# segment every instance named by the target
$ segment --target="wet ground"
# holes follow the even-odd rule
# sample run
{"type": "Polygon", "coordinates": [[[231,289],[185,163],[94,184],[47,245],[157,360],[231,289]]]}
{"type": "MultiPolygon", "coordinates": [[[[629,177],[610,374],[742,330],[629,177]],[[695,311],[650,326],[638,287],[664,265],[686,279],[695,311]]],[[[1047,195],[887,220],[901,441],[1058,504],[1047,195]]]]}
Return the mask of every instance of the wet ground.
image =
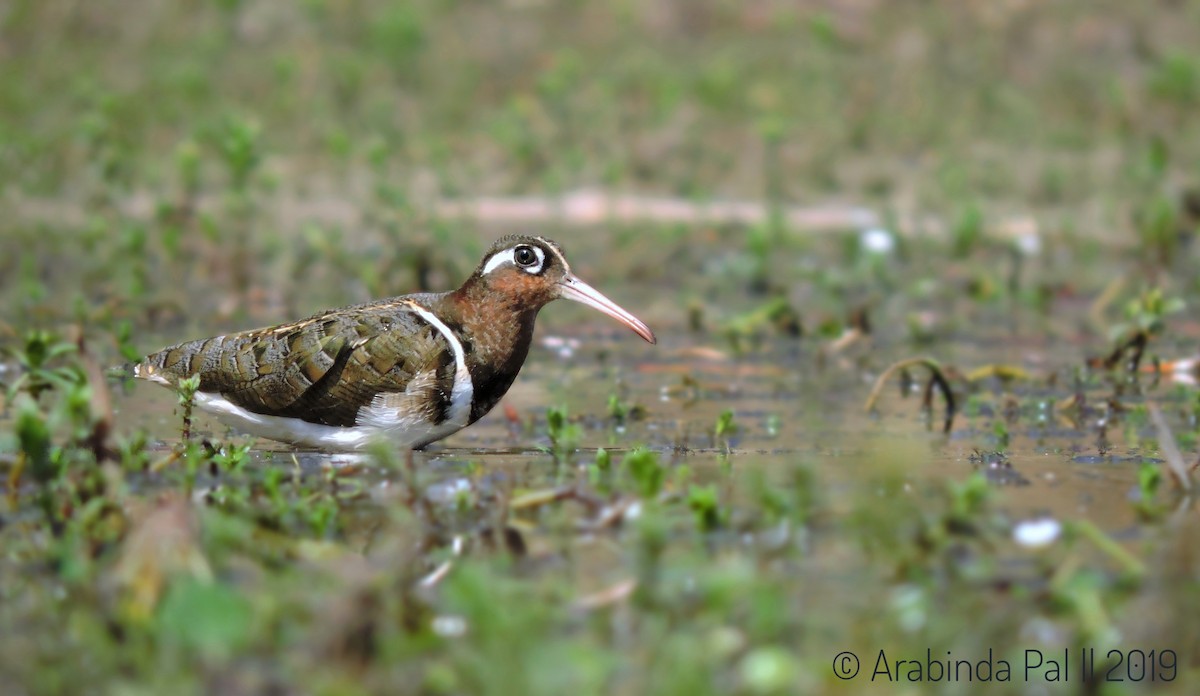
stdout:
{"type": "MultiPolygon", "coordinates": [[[[956,412],[949,432],[944,432],[945,402],[939,393],[928,410],[921,403],[929,374],[916,366],[907,381],[893,375],[883,388],[881,400],[868,412],[866,401],[890,354],[900,359],[907,346],[883,346],[867,337],[842,354],[824,355],[833,342],[770,337],[751,355],[740,355],[710,338],[666,330],[653,348],[583,312],[572,316],[589,324],[566,334],[542,330],[522,374],[501,405],[480,422],[416,454],[413,463],[425,471],[435,498],[479,487],[547,488],[573,480],[572,468],[592,461],[598,448],[618,454],[640,446],[659,452],[665,461],[692,469],[704,482],[749,466],[770,471],[801,464],[813,468],[829,486],[831,510],[868,493],[876,483],[869,473],[885,468],[913,483],[961,480],[978,471],[1003,494],[1004,512],[1015,520],[1083,518],[1121,537],[1136,536],[1139,465],[1161,465],[1152,424],[1127,412],[1151,400],[1163,403],[1176,427],[1187,428],[1188,394],[1171,376],[1116,372],[1079,375],[1087,357],[1071,345],[1026,348],[1010,333],[989,337],[986,331],[924,350],[922,354],[951,356],[964,371],[980,366],[1008,365],[1026,372],[1015,388],[997,378],[955,383],[956,412]],[[549,406],[565,407],[578,432],[566,466],[554,463],[544,410],[549,406]],[[715,436],[715,424],[725,410],[733,414],[731,433],[715,436]],[[629,414],[613,414],[613,399],[629,414]],[[1078,395],[1084,408],[1071,404],[1078,395]]],[[[179,426],[174,394],[155,385],[130,383],[116,401],[117,419],[144,427],[166,452],[177,442],[179,426]]],[[[304,470],[345,467],[358,476],[365,461],[373,485],[389,486],[401,473],[372,466],[370,458],[302,451],[263,440],[253,442],[258,461],[297,460],[304,470]]],[[[234,431],[199,413],[195,435],[223,439],[234,431]]],[[[559,302],[543,312],[558,329],[572,329],[554,314],[566,304],[559,302]]]]}
{"type": "MultiPolygon", "coordinates": [[[[879,371],[851,365],[839,356],[818,367],[819,357],[799,340],[777,340],[751,357],[737,357],[717,347],[696,348],[694,336],[665,334],[654,348],[596,324],[599,331],[572,335],[542,333],[520,377],[501,405],[480,422],[416,454],[414,462],[431,472],[430,485],[447,490],[476,484],[466,469],[484,473],[484,480],[510,478],[520,488],[541,488],[559,483],[565,472],[549,455],[544,412],[547,405],[564,406],[580,432],[570,457],[576,464],[592,460],[598,447],[618,454],[637,446],[659,451],[667,461],[708,473],[747,465],[784,469],[801,462],[820,472],[842,496],[862,495],[856,485],[874,485],[861,471],[889,465],[912,481],[961,479],[979,471],[1005,491],[1006,508],[1015,516],[1084,517],[1111,531],[1130,531],[1139,463],[1159,464],[1151,424],[1128,424],[1119,412],[1062,413],[1077,392],[1060,386],[1032,385],[1018,397],[1006,392],[998,382],[983,385],[970,413],[956,413],[950,433],[943,433],[945,406],[939,394],[930,413],[921,403],[926,376],[916,367],[909,386],[896,377],[885,387],[882,401],[870,413],[863,407],[879,371]],[[712,431],[722,411],[733,413],[734,432],[717,438],[712,431]],[[607,411],[611,396],[636,413],[621,419],[607,411]],[[1006,423],[1007,437],[1001,442],[993,423],[1006,423]]],[[[179,436],[174,394],[151,384],[135,383],[115,403],[119,421],[139,424],[167,452],[179,436]]],[[[1098,376],[1083,398],[1103,404],[1120,382],[1126,409],[1151,399],[1180,400],[1169,379],[1098,376]]],[[[253,448],[264,461],[295,456],[304,469],[348,467],[368,458],[300,450],[258,439],[253,448]]],[[[1012,354],[967,344],[952,352],[972,365],[1003,364],[1012,354]]],[[[1042,351],[1025,357],[1046,374],[1067,376],[1082,361],[1055,367],[1042,351]]],[[[221,440],[233,431],[200,413],[194,433],[221,440]]],[[[373,471],[384,482],[397,472],[373,471]]],[[[957,394],[961,412],[965,393],[957,394]]],[[[827,503],[838,508],[837,495],[827,503]]]]}
{"type": "Polygon", "coordinates": [[[0,159],[0,693],[637,694],[976,693],[981,661],[1011,663],[1012,672],[982,688],[1008,693],[1189,693],[1200,674],[1200,523],[1193,494],[1200,425],[1196,262],[1200,4],[1176,3],[881,2],[395,3],[92,3],[18,3],[1,15],[0,159]],[[170,389],[103,378],[103,370],[178,341],[270,325],[373,298],[456,287],[495,237],[518,230],[558,239],[579,276],[646,321],[660,338],[656,347],[581,306],[559,301],[542,311],[531,356],[506,399],[481,422],[418,453],[375,450],[353,459],[249,439],[196,415],[170,389]],[[940,657],[971,670],[933,678],[940,657]]]}
{"type": "MultiPolygon", "coordinates": [[[[332,455],[244,437],[197,412],[185,442],[178,395],[154,384],[111,381],[112,463],[89,464],[84,442],[66,434],[90,422],[45,395],[47,423],[61,435],[62,479],[38,480],[16,419],[23,401],[9,401],[0,429],[9,433],[7,533],[15,550],[8,571],[40,574],[21,560],[43,544],[17,540],[42,528],[44,492],[61,501],[64,526],[91,541],[98,599],[75,599],[104,621],[126,622],[160,604],[182,577],[216,578],[235,606],[256,606],[278,592],[306,607],[354,605],[334,620],[336,641],[350,641],[363,620],[375,631],[398,631],[408,610],[368,618],[353,596],[374,606],[418,591],[422,617],[394,649],[409,651],[430,635],[460,680],[473,673],[453,657],[461,647],[487,664],[508,659],[473,638],[479,622],[519,620],[454,603],[490,590],[465,590],[457,583],[515,582],[515,595],[579,616],[600,615],[602,653],[622,660],[657,641],[649,624],[675,615],[681,626],[660,635],[670,643],[692,622],[729,652],[714,670],[747,685],[766,679],[766,691],[842,688],[831,649],[904,651],[912,639],[975,661],[990,648],[1025,660],[1026,650],[1135,650],[1165,630],[1173,655],[1190,654],[1190,633],[1173,628],[1149,587],[1187,604],[1191,571],[1176,550],[1195,521],[1195,505],[1172,478],[1152,407],[1182,446],[1179,466],[1192,466],[1198,406],[1189,372],[1172,373],[1166,361],[1189,354],[1194,325],[1174,319],[1148,294],[1122,291],[1128,305],[1168,322],[1171,331],[1156,329],[1136,366],[1129,351],[1100,364],[1122,341],[1103,340],[1088,328],[1092,315],[1114,311],[1079,299],[1079,290],[1103,278],[1094,266],[1048,300],[1028,300],[1020,288],[982,297],[978,288],[1011,267],[1011,255],[982,251],[941,278],[929,274],[939,242],[910,242],[909,255],[843,255],[866,235],[837,233],[784,243],[761,290],[745,266],[752,256],[727,248],[738,232],[673,236],[669,245],[623,241],[628,254],[600,256],[601,238],[576,241],[577,272],[653,325],[660,342],[652,347],[600,315],[560,301],[543,310],[531,356],[510,393],[483,421],[422,451],[332,455]],[[888,371],[892,363],[917,357],[932,359],[955,405],[947,428],[947,395],[932,385],[929,364],[888,371]],[[314,570],[328,589],[313,593],[295,584],[293,562],[314,570]],[[848,290],[864,300],[842,319],[823,309],[848,290]],[[90,504],[116,517],[88,521],[65,510],[90,504]],[[203,572],[179,570],[177,555],[192,555],[203,572]],[[754,612],[780,613],[778,623],[759,624],[754,612]],[[889,296],[875,289],[898,283],[909,290],[889,296]],[[780,672],[751,673],[755,659],[780,672]],[[678,272],[691,279],[671,288],[678,272]]],[[[144,641],[170,634],[226,665],[230,654],[185,629],[140,624],[144,641]]],[[[191,316],[137,342],[145,350],[215,330],[191,316]]],[[[530,659],[564,630],[551,608],[522,650],[530,659]]],[[[272,651],[262,627],[231,620],[236,640],[272,651]]],[[[13,614],[51,631],[56,622],[28,597],[13,614]]],[[[326,654],[339,661],[378,660],[380,653],[342,646],[326,654]]],[[[317,626],[291,610],[280,619],[305,635],[317,626]]],[[[70,547],[50,545],[59,563],[79,563],[70,547]]],[[[648,665],[633,682],[674,679],[648,665]]],[[[277,679],[242,664],[237,679],[277,679]]],[[[120,361],[103,339],[93,338],[106,363],[120,361]]],[[[677,658],[686,664],[705,649],[695,644],[677,658]]],[[[1053,684],[1039,672],[1021,685],[1053,684]]],[[[1027,267],[1045,269],[1046,260],[1034,254],[1027,267]]],[[[9,360],[6,375],[26,372],[9,360]]]]}
{"type": "MultiPolygon", "coordinates": [[[[712,292],[728,276],[700,274],[682,289],[665,289],[663,274],[625,287],[611,279],[630,273],[630,256],[592,260],[584,241],[578,272],[653,325],[660,343],[651,347],[599,315],[559,301],[542,311],[534,348],[510,394],[485,419],[424,451],[331,455],[243,437],[198,413],[187,445],[180,439],[182,409],[174,392],[153,384],[111,382],[114,443],[146,438],[101,471],[110,497],[124,509],[114,547],[103,541],[95,565],[103,592],[97,616],[123,617],[138,605],[139,581],[155,596],[174,586],[165,580],[132,581],[124,566],[140,562],[158,579],[176,576],[175,563],[132,540],[190,518],[177,533],[243,602],[282,592],[293,602],[336,602],[381,582],[419,588],[431,633],[448,649],[486,619],[444,599],[483,567],[493,582],[518,581],[517,596],[549,591],[572,612],[603,613],[632,634],[603,638],[613,656],[648,648],[647,620],[691,606],[721,627],[703,640],[732,641],[727,659],[743,680],[780,678],[779,688],[840,688],[829,647],[905,650],[909,630],[934,647],[975,659],[991,647],[1011,656],[1032,649],[1137,649],[1157,623],[1133,622],[1118,606],[1138,606],[1146,586],[1187,599],[1187,580],[1157,560],[1195,516],[1194,505],[1172,481],[1147,404],[1156,403],[1191,464],[1197,404],[1187,376],[1151,371],[1161,360],[1188,353],[1190,323],[1155,337],[1136,371],[1125,356],[1108,369],[1096,363],[1116,345],[1088,332],[1087,306],[1068,293],[1044,306],[956,297],[953,274],[931,298],[870,295],[868,311],[821,329],[823,289],[800,270],[790,292],[712,292]],[[767,630],[702,599],[726,585],[773,598],[783,623],[767,630]],[[281,557],[316,567],[331,589],[313,594],[267,569],[281,557]],[[947,431],[947,396],[931,386],[928,365],[883,374],[890,364],[916,356],[934,359],[955,403],[947,431]],[[1096,610],[1075,604],[1078,583],[1099,583],[1096,610]],[[757,660],[779,660],[775,677],[741,673],[757,660]],[[961,625],[966,616],[983,617],[977,632],[961,625]],[[770,648],[749,648],[764,629],[770,648]],[[197,508],[177,509],[182,490],[197,508]],[[937,606],[954,606],[959,618],[943,617],[937,606]],[[679,295],[706,299],[679,307],[679,295]],[[251,524],[235,534],[221,524],[251,524]],[[748,563],[764,575],[751,582],[748,563]]],[[[8,458],[6,534],[36,534],[41,516],[37,480],[12,473],[31,460],[8,458]]],[[[739,254],[721,251],[729,236],[695,236],[686,252],[658,251],[696,269],[717,258],[737,269],[739,254]]],[[[774,263],[804,269],[846,243],[834,235],[774,263]]],[[[161,338],[137,338],[149,348],[213,331],[177,325],[161,338]]],[[[86,478],[49,487],[83,501],[86,478]]],[[[883,272],[849,265],[864,288],[883,272]]],[[[348,631],[365,617],[351,610],[334,631],[348,631]]],[[[558,634],[552,619],[528,647],[558,634]]],[[[887,257],[891,272],[924,264],[887,257]]],[[[18,408],[9,407],[0,427],[12,433],[18,408]]],[[[1170,638],[1178,655],[1190,644],[1185,631],[1170,638]]],[[[256,629],[238,640],[269,646],[256,629]]],[[[650,667],[633,681],[667,678],[650,667]]],[[[184,630],[183,644],[209,644],[184,630]]],[[[242,665],[244,680],[264,677],[242,665]]]]}

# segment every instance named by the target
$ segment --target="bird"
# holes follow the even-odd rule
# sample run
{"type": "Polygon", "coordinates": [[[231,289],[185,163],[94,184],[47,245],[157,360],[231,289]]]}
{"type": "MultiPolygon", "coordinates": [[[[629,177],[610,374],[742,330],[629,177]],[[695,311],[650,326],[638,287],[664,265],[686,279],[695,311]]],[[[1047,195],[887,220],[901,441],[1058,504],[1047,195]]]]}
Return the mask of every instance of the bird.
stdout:
{"type": "Polygon", "coordinates": [[[148,355],[132,367],[133,376],[176,389],[182,379],[199,377],[193,404],[242,432],[298,446],[337,452],[360,451],[378,440],[400,449],[420,449],[479,420],[497,404],[515,380],[528,354],[538,310],[555,299],[574,300],[616,319],[652,345],[657,338],[645,323],[578,278],[571,270],[559,244],[542,236],[510,235],[497,239],[462,286],[450,292],[409,294],[320,312],[301,321],[180,343],[148,355]]]}

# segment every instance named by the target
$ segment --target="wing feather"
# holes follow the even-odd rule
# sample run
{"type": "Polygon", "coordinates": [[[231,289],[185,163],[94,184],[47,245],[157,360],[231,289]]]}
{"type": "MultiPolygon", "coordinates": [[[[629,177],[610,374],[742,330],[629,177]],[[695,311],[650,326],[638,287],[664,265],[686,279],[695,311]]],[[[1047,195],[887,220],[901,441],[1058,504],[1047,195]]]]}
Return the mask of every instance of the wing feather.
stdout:
{"type": "Polygon", "coordinates": [[[444,336],[400,301],[382,302],[332,311],[290,324],[179,344],[147,357],[139,368],[138,375],[172,383],[195,374],[200,375],[200,391],[218,394],[253,413],[298,418],[312,423],[347,427],[355,425],[361,409],[374,403],[403,408],[444,419],[454,381],[454,361],[444,336]]]}

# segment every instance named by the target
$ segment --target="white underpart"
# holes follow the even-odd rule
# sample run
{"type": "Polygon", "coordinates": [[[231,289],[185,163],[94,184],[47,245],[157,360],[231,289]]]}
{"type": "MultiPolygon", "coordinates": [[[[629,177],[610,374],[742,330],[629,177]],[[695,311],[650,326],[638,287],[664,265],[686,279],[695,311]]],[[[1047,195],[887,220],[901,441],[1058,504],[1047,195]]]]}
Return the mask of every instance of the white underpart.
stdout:
{"type": "Polygon", "coordinates": [[[545,258],[543,250],[540,247],[523,244],[517,246],[529,246],[534,252],[538,259],[537,265],[531,266],[521,266],[516,263],[515,257],[517,245],[499,252],[490,257],[483,267],[482,273],[485,275],[502,266],[508,264],[516,265],[522,270],[528,273],[533,274],[539,273],[544,266],[545,258]]]}
{"type": "MultiPolygon", "coordinates": [[[[426,309],[414,303],[408,303],[410,309],[440,332],[446,340],[454,355],[456,370],[446,420],[436,424],[413,414],[402,413],[400,409],[383,405],[380,399],[360,409],[354,428],[310,423],[297,418],[274,416],[254,413],[233,403],[219,393],[195,392],[195,405],[231,426],[257,436],[294,444],[338,451],[359,450],[378,440],[399,448],[417,448],[446,437],[466,426],[470,417],[473,395],[473,386],[461,343],[444,323],[426,309]]],[[[138,366],[134,375],[171,387],[168,379],[138,366]]],[[[423,385],[411,383],[409,391],[418,392],[423,385]]]]}
{"type": "MultiPolygon", "coordinates": [[[[403,413],[399,408],[387,406],[380,398],[360,410],[356,419],[357,427],[350,430],[368,429],[383,433],[389,441],[405,447],[419,447],[447,436],[465,427],[469,422],[473,396],[473,385],[461,343],[450,329],[432,313],[412,302],[410,308],[443,335],[454,354],[456,369],[446,420],[436,424],[414,415],[403,413]]],[[[408,389],[415,393],[422,391],[421,385],[411,384],[408,389]]]]}
{"type": "Polygon", "coordinates": [[[234,404],[220,394],[197,391],[194,404],[231,426],[260,437],[301,445],[336,450],[356,450],[364,447],[380,435],[380,430],[361,427],[350,428],[309,423],[296,418],[273,416],[254,413],[234,404]]]}

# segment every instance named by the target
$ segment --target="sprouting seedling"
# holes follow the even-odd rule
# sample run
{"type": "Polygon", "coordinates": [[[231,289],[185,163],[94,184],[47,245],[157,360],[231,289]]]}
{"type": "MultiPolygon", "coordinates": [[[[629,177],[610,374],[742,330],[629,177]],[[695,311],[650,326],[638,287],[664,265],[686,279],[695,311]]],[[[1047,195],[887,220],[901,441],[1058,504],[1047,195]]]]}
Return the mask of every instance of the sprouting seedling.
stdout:
{"type": "Polygon", "coordinates": [[[960,484],[951,483],[946,487],[949,498],[948,520],[968,523],[984,512],[986,503],[991,495],[986,477],[977,471],[960,484]]]}
{"type": "Polygon", "coordinates": [[[951,229],[952,253],[955,258],[966,258],[983,240],[984,219],[981,211],[978,206],[971,204],[962,210],[951,229]]]}
{"type": "Polygon", "coordinates": [[[224,125],[217,142],[224,163],[229,171],[233,190],[240,192],[245,191],[251,177],[261,161],[261,126],[253,120],[237,118],[229,118],[224,125]]]}
{"type": "Polygon", "coordinates": [[[1117,342],[1117,346],[1106,358],[1096,359],[1091,362],[1106,369],[1114,369],[1124,361],[1127,368],[1131,372],[1137,370],[1145,350],[1150,340],[1165,330],[1165,318],[1184,309],[1186,305],[1182,299],[1165,297],[1161,289],[1156,287],[1143,292],[1139,297],[1129,302],[1125,307],[1126,321],[1116,324],[1109,329],[1110,338],[1117,342]]]}
{"type": "Polygon", "coordinates": [[[1010,435],[1007,423],[1002,419],[996,419],[993,424],[993,435],[995,436],[997,444],[997,449],[1002,451],[1008,448],[1010,439],[1010,435]]]}
{"type": "Polygon", "coordinates": [[[716,487],[712,484],[704,486],[692,485],[688,491],[687,500],[688,506],[694,513],[698,527],[705,532],[712,531],[718,528],[721,522],[719,499],[716,487]]]}
{"type": "Polygon", "coordinates": [[[614,393],[609,396],[607,407],[609,417],[618,424],[623,424],[628,416],[629,410],[628,405],[622,402],[616,393],[614,393]]]}
{"type": "Polygon", "coordinates": [[[561,406],[552,406],[547,409],[547,423],[548,435],[551,440],[552,444],[555,443],[565,427],[567,420],[566,408],[561,406]]]}
{"type": "Polygon", "coordinates": [[[765,334],[772,331],[791,338],[798,338],[804,333],[799,315],[786,297],[777,296],[748,311],[729,318],[722,327],[725,336],[735,353],[741,354],[758,345],[765,334]]]}
{"type": "Polygon", "coordinates": [[[199,374],[194,376],[179,380],[176,386],[176,391],[179,404],[182,408],[182,418],[181,437],[184,442],[191,440],[192,419],[195,395],[200,385],[199,374]]]}
{"type": "Polygon", "coordinates": [[[1135,214],[1135,222],[1142,251],[1151,260],[1164,265],[1169,263],[1176,255],[1179,245],[1180,216],[1176,201],[1164,193],[1159,193],[1139,207],[1135,214]]]}
{"type": "Polygon", "coordinates": [[[655,498],[661,490],[665,477],[665,469],[659,461],[656,453],[650,450],[642,449],[635,449],[627,454],[622,461],[623,468],[634,483],[639,494],[644,498],[655,498]]]}
{"type": "Polygon", "coordinates": [[[266,496],[280,514],[287,511],[287,501],[282,488],[286,475],[286,471],[280,467],[272,467],[267,470],[263,478],[263,489],[266,496]]]}
{"type": "Polygon", "coordinates": [[[588,467],[588,473],[589,483],[603,493],[608,493],[611,486],[612,456],[605,448],[598,448],[596,453],[594,462],[588,467]]]}
{"type": "Polygon", "coordinates": [[[602,472],[608,472],[611,468],[611,455],[605,448],[600,448],[596,450],[595,465],[598,470],[602,472]]]}
{"type": "Polygon", "coordinates": [[[340,509],[336,499],[329,497],[324,497],[313,502],[307,517],[308,524],[317,538],[329,538],[337,529],[340,509]]]}
{"type": "Polygon", "coordinates": [[[580,425],[570,423],[566,406],[556,406],[547,408],[547,434],[550,441],[552,455],[559,461],[566,459],[578,446],[581,435],[580,425]]]}
{"type": "Polygon", "coordinates": [[[241,472],[244,468],[249,459],[249,453],[252,446],[248,443],[236,445],[230,444],[222,447],[212,455],[212,462],[220,470],[235,473],[241,472]]]}
{"type": "Polygon", "coordinates": [[[713,434],[714,444],[718,443],[722,443],[725,448],[729,450],[729,438],[736,434],[739,428],[734,419],[734,413],[730,410],[724,410],[718,417],[714,426],[713,434]]]}
{"type": "Polygon", "coordinates": [[[636,421],[646,417],[646,409],[640,405],[635,403],[631,403],[621,400],[618,394],[614,393],[609,396],[607,407],[609,417],[619,426],[623,425],[630,421],[636,421]]]}
{"type": "Polygon", "coordinates": [[[1143,519],[1154,519],[1160,516],[1164,508],[1157,500],[1157,494],[1161,486],[1163,477],[1161,468],[1157,465],[1147,462],[1141,462],[1137,473],[1138,495],[1133,507],[1143,519]]]}
{"type": "Polygon", "coordinates": [[[1129,323],[1137,330],[1153,335],[1161,333],[1165,328],[1165,319],[1168,315],[1180,312],[1186,307],[1182,299],[1176,297],[1166,298],[1161,288],[1156,287],[1143,292],[1137,299],[1130,301],[1126,307],[1126,315],[1129,323]]]}
{"type": "Polygon", "coordinates": [[[41,411],[32,397],[24,395],[18,400],[19,408],[17,415],[16,432],[22,456],[19,466],[10,475],[10,484],[19,479],[21,467],[27,466],[39,487],[38,502],[47,519],[56,524],[58,519],[50,487],[52,482],[58,474],[50,431],[45,415],[41,411]]]}

